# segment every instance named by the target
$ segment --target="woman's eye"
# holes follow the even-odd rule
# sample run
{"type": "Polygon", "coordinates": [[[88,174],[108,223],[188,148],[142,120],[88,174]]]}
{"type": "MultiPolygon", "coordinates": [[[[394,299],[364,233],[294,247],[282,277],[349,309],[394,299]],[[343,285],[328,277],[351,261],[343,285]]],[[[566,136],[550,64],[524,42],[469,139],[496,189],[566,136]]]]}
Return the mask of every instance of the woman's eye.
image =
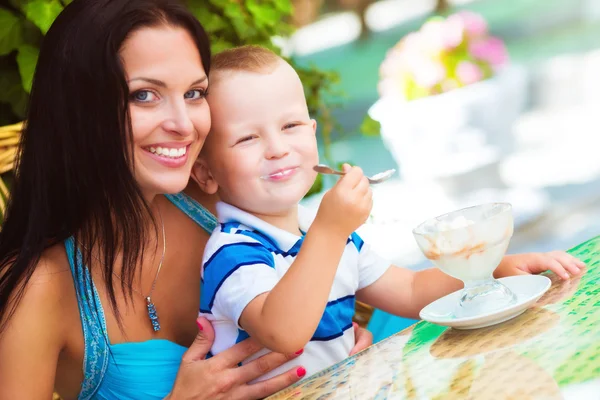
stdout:
{"type": "Polygon", "coordinates": [[[141,90],[134,92],[131,96],[132,100],[142,103],[148,103],[157,100],[157,96],[152,92],[148,90],[141,90]]]}
{"type": "Polygon", "coordinates": [[[184,98],[186,99],[195,100],[205,98],[208,92],[204,89],[192,89],[194,90],[190,90],[184,94],[184,98]]]}

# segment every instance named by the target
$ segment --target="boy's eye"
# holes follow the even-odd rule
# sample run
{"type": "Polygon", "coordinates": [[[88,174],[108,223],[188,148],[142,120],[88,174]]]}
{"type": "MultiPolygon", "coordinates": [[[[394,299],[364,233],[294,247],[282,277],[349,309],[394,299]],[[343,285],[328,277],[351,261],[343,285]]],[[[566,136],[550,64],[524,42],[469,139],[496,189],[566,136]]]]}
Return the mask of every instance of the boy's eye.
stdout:
{"type": "Polygon", "coordinates": [[[236,143],[236,144],[245,143],[243,142],[248,142],[256,138],[257,137],[253,135],[249,135],[239,139],[236,143]]]}
{"type": "Polygon", "coordinates": [[[201,99],[206,97],[207,93],[208,92],[204,89],[192,89],[185,93],[184,96],[185,99],[196,100],[201,99]]]}
{"type": "Polygon", "coordinates": [[[293,128],[301,124],[295,122],[293,123],[288,123],[283,126],[283,130],[285,130],[293,128]]]}
{"type": "Polygon", "coordinates": [[[130,98],[134,101],[142,103],[147,103],[152,102],[157,100],[158,98],[152,91],[146,90],[140,90],[131,94],[130,98]]]}

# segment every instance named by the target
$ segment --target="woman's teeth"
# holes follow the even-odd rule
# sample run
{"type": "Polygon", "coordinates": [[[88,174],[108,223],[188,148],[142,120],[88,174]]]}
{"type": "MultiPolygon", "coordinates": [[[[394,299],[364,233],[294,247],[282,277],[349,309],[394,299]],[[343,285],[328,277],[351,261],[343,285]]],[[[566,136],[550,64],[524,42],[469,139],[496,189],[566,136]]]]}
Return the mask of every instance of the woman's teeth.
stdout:
{"type": "Polygon", "coordinates": [[[166,157],[172,158],[176,158],[181,157],[186,154],[186,147],[176,148],[150,147],[149,150],[152,153],[166,157]]]}

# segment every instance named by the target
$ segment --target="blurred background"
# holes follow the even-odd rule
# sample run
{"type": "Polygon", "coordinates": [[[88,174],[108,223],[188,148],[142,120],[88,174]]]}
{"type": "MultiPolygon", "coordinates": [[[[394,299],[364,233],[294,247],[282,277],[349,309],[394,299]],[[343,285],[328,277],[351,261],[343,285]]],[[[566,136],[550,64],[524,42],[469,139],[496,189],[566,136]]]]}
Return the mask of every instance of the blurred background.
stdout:
{"type": "MultiPolygon", "coordinates": [[[[512,202],[516,229],[509,252],[564,250],[600,233],[600,160],[598,156],[600,125],[600,0],[387,0],[373,1],[341,1],[296,1],[308,9],[296,17],[303,25],[287,44],[300,63],[339,72],[339,88],[344,93],[342,107],[333,112],[343,129],[333,134],[330,153],[334,163],[348,161],[361,166],[369,175],[392,167],[398,170],[397,178],[374,188],[375,202],[371,220],[361,232],[372,246],[399,265],[417,269],[430,266],[416,246],[410,230],[425,219],[457,208],[489,201],[512,202]],[[474,64],[473,72],[463,68],[465,63],[474,64]],[[363,120],[366,113],[380,124],[363,120]],[[414,91],[415,81],[423,87],[414,91]]],[[[378,341],[412,322],[375,311],[369,326],[378,341]]],[[[305,200],[308,204],[318,201],[319,194],[305,200]]]]}
{"type": "MultiPolygon", "coordinates": [[[[598,156],[600,125],[600,0],[191,0],[186,3],[206,27],[216,52],[235,45],[254,43],[269,46],[289,58],[303,79],[311,112],[319,121],[319,143],[323,162],[336,166],[343,162],[359,165],[370,175],[392,167],[398,171],[392,180],[374,187],[375,201],[371,218],[360,232],[373,247],[396,264],[418,269],[428,265],[416,245],[410,230],[424,219],[465,206],[491,201],[509,201],[513,206],[516,228],[509,252],[544,251],[569,248],[600,233],[600,160],[598,156]]],[[[9,189],[15,153],[39,46],[52,21],[70,0],[6,0],[0,6],[0,127],[0,209],[4,204],[9,189]]],[[[376,311],[371,318],[367,309],[365,320],[378,340],[405,327],[411,322],[376,311]]],[[[320,178],[304,203],[315,206],[334,179],[320,178]]]]}

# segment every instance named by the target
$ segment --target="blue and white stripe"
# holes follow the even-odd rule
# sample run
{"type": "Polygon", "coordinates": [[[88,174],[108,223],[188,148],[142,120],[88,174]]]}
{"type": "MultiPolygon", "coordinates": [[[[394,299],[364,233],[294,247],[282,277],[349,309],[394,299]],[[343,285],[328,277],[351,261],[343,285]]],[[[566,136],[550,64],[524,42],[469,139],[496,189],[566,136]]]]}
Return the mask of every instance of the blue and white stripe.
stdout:
{"type": "MultiPolygon", "coordinates": [[[[301,248],[303,237],[279,229],[235,207],[220,202],[217,206],[219,222],[206,247],[202,272],[203,284],[201,299],[200,314],[213,321],[216,337],[211,353],[216,354],[245,339],[247,335],[237,323],[245,307],[256,297],[271,290],[288,270],[301,248]]],[[[296,365],[303,365],[310,374],[346,358],[354,345],[354,336],[352,326],[356,291],[373,283],[387,270],[390,263],[375,255],[358,235],[354,232],[348,239],[346,247],[340,262],[324,313],[312,338],[305,348],[303,355],[259,379],[262,380],[274,376],[296,365]]],[[[307,232],[315,215],[299,206],[299,227],[301,232],[307,232]]]]}

